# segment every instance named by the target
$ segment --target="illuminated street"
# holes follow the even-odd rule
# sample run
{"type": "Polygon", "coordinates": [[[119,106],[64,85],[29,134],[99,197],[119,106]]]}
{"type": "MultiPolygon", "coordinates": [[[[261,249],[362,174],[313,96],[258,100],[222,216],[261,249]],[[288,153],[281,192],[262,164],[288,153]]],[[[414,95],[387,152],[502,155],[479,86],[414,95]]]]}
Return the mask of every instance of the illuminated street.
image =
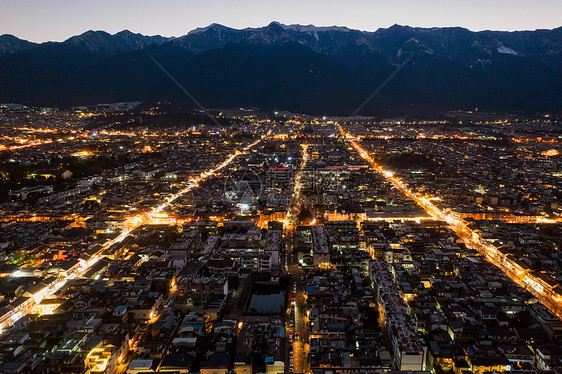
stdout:
{"type": "MultiPolygon", "coordinates": [[[[508,259],[504,259],[494,246],[487,243],[479,235],[468,228],[465,223],[444,212],[438,208],[430,201],[430,197],[418,194],[409,189],[403,181],[395,177],[392,172],[387,170],[382,166],[376,163],[366,150],[354,139],[353,135],[345,132],[342,127],[338,127],[345,138],[354,148],[376,171],[380,173],[396,187],[400,191],[415,201],[429,214],[436,219],[446,221],[465,242],[471,247],[476,249],[484,255],[486,259],[496,265],[501,269],[514,281],[521,286],[533,293],[541,302],[547,306],[557,315],[562,319],[562,295],[547,293],[543,286],[532,282],[527,275],[511,270],[517,267],[508,259]]],[[[560,222],[560,218],[556,219],[536,219],[546,223],[551,223],[560,222]]]]}
{"type": "Polygon", "coordinates": [[[198,187],[200,183],[213,177],[232,162],[236,157],[246,152],[266,138],[270,134],[266,134],[260,139],[248,145],[241,150],[237,150],[232,154],[222,163],[200,174],[200,176],[191,179],[188,186],[166,198],[165,202],[153,208],[149,211],[133,217],[125,223],[125,228],[116,238],[106,241],[84,266],[79,267],[67,277],[63,277],[58,279],[37,294],[31,299],[23,305],[16,308],[12,311],[10,317],[3,319],[0,323],[0,332],[11,325],[14,322],[26,314],[35,312],[37,306],[43,299],[48,298],[63,288],[68,280],[82,276],[104,256],[106,251],[116,244],[121,242],[130,235],[132,231],[149,221],[152,217],[165,209],[172,203],[179,198],[194,189],[198,187]]]}
{"type": "Polygon", "coordinates": [[[287,332],[292,331],[293,337],[293,342],[287,343],[292,346],[294,365],[292,369],[294,373],[301,373],[307,371],[307,350],[308,335],[304,323],[306,305],[305,296],[306,283],[303,279],[304,273],[300,270],[298,259],[295,255],[296,233],[297,216],[300,205],[303,171],[307,164],[309,159],[308,144],[302,144],[301,152],[302,156],[300,165],[294,179],[294,190],[284,223],[286,228],[285,233],[287,251],[285,255],[292,284],[296,285],[291,292],[291,303],[294,309],[294,313],[288,318],[294,318],[294,327],[287,327],[287,332]],[[298,339],[295,333],[299,334],[298,339]]]}

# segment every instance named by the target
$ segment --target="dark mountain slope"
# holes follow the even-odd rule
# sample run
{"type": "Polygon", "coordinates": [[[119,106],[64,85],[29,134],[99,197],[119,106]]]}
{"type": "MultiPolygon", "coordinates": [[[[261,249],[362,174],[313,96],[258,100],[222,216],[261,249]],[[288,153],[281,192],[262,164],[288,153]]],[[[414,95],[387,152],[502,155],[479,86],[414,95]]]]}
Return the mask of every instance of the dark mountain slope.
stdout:
{"type": "Polygon", "coordinates": [[[559,110],[562,99],[562,29],[515,32],[473,32],[460,28],[414,28],[397,25],[372,32],[363,32],[339,27],[289,26],[273,23],[261,28],[237,30],[215,24],[191,32],[179,38],[146,37],[126,31],[112,35],[102,32],[88,32],[61,43],[47,43],[0,57],[0,100],[59,106],[130,100],[148,101],[165,99],[189,102],[188,98],[164,75],[148,56],[153,56],[172,74],[205,106],[252,106],[271,109],[284,109],[323,114],[350,114],[406,57],[414,56],[406,66],[361,113],[368,113],[422,107],[441,109],[463,109],[553,111],[559,110]]]}

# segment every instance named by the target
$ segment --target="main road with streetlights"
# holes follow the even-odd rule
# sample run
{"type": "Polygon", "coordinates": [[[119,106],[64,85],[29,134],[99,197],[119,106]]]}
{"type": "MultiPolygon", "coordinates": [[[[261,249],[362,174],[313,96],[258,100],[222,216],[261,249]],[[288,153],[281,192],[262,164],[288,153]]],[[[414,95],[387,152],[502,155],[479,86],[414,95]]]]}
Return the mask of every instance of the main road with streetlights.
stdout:
{"type": "Polygon", "coordinates": [[[485,257],[488,261],[497,266],[511,279],[517,284],[524,288],[534,295],[540,302],[551,310],[558,318],[562,318],[562,296],[558,293],[545,291],[545,286],[541,284],[525,271],[518,270],[518,266],[510,259],[500,253],[497,248],[482,238],[478,233],[467,226],[465,222],[454,217],[449,213],[444,211],[431,202],[431,197],[426,196],[413,192],[403,181],[396,177],[392,171],[386,169],[375,161],[368,151],[363,148],[359,143],[359,139],[346,131],[338,123],[337,127],[344,138],[359,154],[362,158],[370,164],[373,169],[385,177],[394,187],[413,200],[429,214],[432,218],[447,222],[452,230],[465,242],[468,247],[475,249],[485,257]]]}
{"type": "Polygon", "coordinates": [[[257,140],[251,143],[240,150],[236,150],[228,156],[226,160],[210,169],[191,179],[186,187],[169,196],[160,204],[147,211],[128,218],[125,222],[125,227],[117,237],[109,239],[102,244],[98,244],[99,248],[84,265],[76,267],[63,276],[59,277],[39,291],[31,297],[24,300],[16,299],[15,303],[9,312],[0,317],[0,334],[19,319],[23,316],[34,312],[43,299],[49,298],[66,286],[69,280],[82,276],[98,262],[102,258],[106,255],[109,249],[116,244],[121,242],[125,239],[136,229],[151,220],[153,216],[161,212],[179,198],[199,186],[199,184],[215,176],[223,169],[229,165],[239,156],[245,153],[271,135],[271,129],[257,140]]]}
{"type": "MultiPolygon", "coordinates": [[[[302,176],[309,159],[308,148],[309,144],[301,144],[301,151],[302,156],[300,165],[294,179],[294,189],[284,221],[286,243],[286,253],[287,269],[295,286],[290,289],[292,297],[291,303],[295,320],[294,327],[294,335],[291,342],[287,342],[293,349],[293,363],[290,367],[294,373],[301,373],[307,371],[308,358],[307,351],[308,340],[304,322],[306,305],[305,302],[305,291],[306,283],[303,278],[303,273],[298,264],[298,256],[295,252],[296,243],[297,239],[296,234],[296,226],[302,190],[302,176]]],[[[287,331],[293,331],[293,327],[288,327],[287,331]]],[[[293,318],[291,314],[288,318],[293,318]]]]}

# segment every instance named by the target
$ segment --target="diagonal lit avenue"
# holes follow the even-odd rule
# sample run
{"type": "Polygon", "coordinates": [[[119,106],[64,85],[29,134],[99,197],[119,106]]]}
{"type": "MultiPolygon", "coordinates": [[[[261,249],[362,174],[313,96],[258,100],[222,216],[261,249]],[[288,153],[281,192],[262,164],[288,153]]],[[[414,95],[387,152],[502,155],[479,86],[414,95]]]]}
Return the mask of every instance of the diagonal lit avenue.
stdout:
{"type": "MultiPolygon", "coordinates": [[[[385,177],[388,181],[405,195],[413,200],[426,211],[434,219],[446,221],[459,237],[463,239],[468,246],[477,250],[489,261],[500,268],[516,283],[530,292],[535,296],[555,314],[562,319],[562,294],[549,292],[544,287],[531,279],[522,271],[512,270],[517,268],[511,260],[502,255],[494,246],[489,243],[478,234],[469,228],[464,221],[456,219],[437,207],[430,201],[430,197],[416,193],[409,188],[405,182],[399,179],[390,171],[386,169],[375,161],[368,151],[360,145],[360,139],[345,131],[340,124],[338,128],[344,138],[358,153],[361,157],[365,160],[379,173],[385,177]]],[[[541,221],[545,223],[552,223],[560,221],[558,220],[542,219],[541,221]]]]}
{"type": "Polygon", "coordinates": [[[44,299],[50,297],[65,287],[68,280],[79,277],[85,273],[101,259],[112,246],[123,241],[137,228],[148,222],[156,215],[161,212],[178,199],[199,186],[199,184],[214,177],[223,169],[229,165],[239,156],[247,152],[268,137],[272,133],[270,131],[257,140],[239,150],[234,151],[226,160],[208,170],[203,172],[198,176],[190,180],[187,186],[174,194],[166,197],[165,201],[148,211],[129,218],[125,223],[125,227],[118,236],[101,244],[95,254],[90,258],[86,264],[79,266],[72,270],[65,276],[57,278],[31,298],[29,298],[12,309],[11,313],[5,315],[3,321],[0,322],[0,332],[8,327],[23,316],[34,312],[39,303],[44,299]]]}

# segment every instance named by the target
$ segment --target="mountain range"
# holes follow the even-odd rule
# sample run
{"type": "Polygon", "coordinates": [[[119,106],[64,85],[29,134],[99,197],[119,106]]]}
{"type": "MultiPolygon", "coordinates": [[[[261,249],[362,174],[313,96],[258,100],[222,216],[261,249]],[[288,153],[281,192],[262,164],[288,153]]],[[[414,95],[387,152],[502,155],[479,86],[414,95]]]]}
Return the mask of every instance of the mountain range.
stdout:
{"type": "Polygon", "coordinates": [[[320,27],[273,23],[261,28],[235,29],[216,24],[194,30],[180,37],[145,36],[125,30],[112,35],[102,31],[89,31],[62,42],[33,43],[8,35],[0,35],[0,101],[49,106],[66,106],[123,101],[176,101],[191,104],[190,100],[164,73],[155,60],[206,107],[250,107],[296,111],[319,114],[350,114],[403,62],[408,61],[401,71],[358,114],[394,113],[425,108],[440,110],[473,109],[492,111],[555,112],[562,110],[562,29],[508,32],[496,31],[473,32],[462,28],[420,28],[396,25],[368,32],[341,27],[320,27]]]}

